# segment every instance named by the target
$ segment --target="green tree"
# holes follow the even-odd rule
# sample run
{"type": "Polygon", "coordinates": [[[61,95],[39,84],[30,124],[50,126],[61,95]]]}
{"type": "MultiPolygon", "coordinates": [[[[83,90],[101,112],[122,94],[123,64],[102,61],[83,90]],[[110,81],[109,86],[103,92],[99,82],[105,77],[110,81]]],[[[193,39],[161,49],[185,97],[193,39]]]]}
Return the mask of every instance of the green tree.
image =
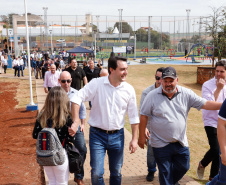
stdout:
{"type": "MultiPolygon", "coordinates": [[[[126,22],[122,22],[122,33],[131,33],[129,34],[134,35],[132,27],[126,22]]],[[[120,32],[119,27],[119,22],[116,22],[114,26],[114,28],[117,27],[120,32]]]]}
{"type": "Polygon", "coordinates": [[[211,7],[213,14],[214,15],[209,16],[207,21],[203,23],[205,23],[207,28],[207,32],[209,32],[209,34],[213,39],[214,51],[213,56],[213,60],[212,65],[214,68],[214,57],[217,56],[219,61],[223,55],[225,47],[226,47],[225,40],[225,29],[226,11],[226,7],[221,7],[217,8],[215,7],[211,7]]]}
{"type": "Polygon", "coordinates": [[[112,27],[108,27],[106,31],[105,32],[105,33],[112,34],[114,30],[112,27]]]}

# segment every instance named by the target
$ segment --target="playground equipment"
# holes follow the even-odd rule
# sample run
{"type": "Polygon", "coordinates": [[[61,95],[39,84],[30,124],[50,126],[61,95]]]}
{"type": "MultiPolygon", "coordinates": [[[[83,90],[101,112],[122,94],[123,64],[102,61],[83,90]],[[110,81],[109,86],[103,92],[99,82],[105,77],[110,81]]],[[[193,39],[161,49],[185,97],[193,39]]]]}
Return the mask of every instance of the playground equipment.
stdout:
{"type": "Polygon", "coordinates": [[[204,60],[208,55],[209,57],[208,51],[208,47],[207,49],[206,45],[199,43],[198,44],[194,44],[191,49],[188,55],[184,56],[187,57],[191,56],[192,62],[196,62],[200,63],[205,61],[204,60]]]}
{"type": "Polygon", "coordinates": [[[168,49],[167,54],[170,58],[170,60],[172,56],[173,58],[175,55],[175,49],[168,49]]]}

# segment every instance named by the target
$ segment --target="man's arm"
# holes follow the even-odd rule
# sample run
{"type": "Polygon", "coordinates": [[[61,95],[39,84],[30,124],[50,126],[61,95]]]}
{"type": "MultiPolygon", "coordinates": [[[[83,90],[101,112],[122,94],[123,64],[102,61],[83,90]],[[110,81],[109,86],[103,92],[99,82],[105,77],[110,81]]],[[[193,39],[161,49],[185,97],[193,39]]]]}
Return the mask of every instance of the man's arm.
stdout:
{"type": "Polygon", "coordinates": [[[222,164],[226,166],[226,120],[222,120],[221,118],[218,118],[218,122],[217,131],[218,140],[221,152],[221,158],[222,164]]]}
{"type": "Polygon", "coordinates": [[[44,88],[45,93],[48,93],[48,85],[47,87],[48,83],[48,73],[46,71],[44,81],[44,86],[43,84],[44,88]]]}
{"type": "Polygon", "coordinates": [[[211,110],[219,110],[221,108],[222,104],[223,103],[212,101],[206,101],[206,102],[202,107],[202,109],[211,110]]]}
{"type": "Polygon", "coordinates": [[[81,127],[80,125],[81,129],[81,130],[83,133],[84,135],[85,125],[85,120],[87,119],[80,119],[81,121],[81,127]]]}
{"type": "Polygon", "coordinates": [[[45,94],[46,93],[48,93],[48,88],[44,87],[45,94]]]}
{"type": "Polygon", "coordinates": [[[144,149],[144,144],[147,145],[146,135],[145,132],[147,124],[148,118],[148,116],[142,115],[140,117],[139,131],[139,135],[138,144],[140,148],[144,149]]]}
{"type": "Polygon", "coordinates": [[[68,128],[69,134],[69,135],[74,136],[76,133],[78,129],[79,123],[79,110],[80,106],[79,105],[72,102],[71,103],[71,109],[73,124],[72,122],[71,128],[68,128]]]}
{"type": "Polygon", "coordinates": [[[85,77],[84,75],[83,80],[85,85],[88,83],[86,75],[85,77]]]}
{"type": "Polygon", "coordinates": [[[129,145],[129,147],[130,153],[134,153],[135,152],[137,148],[137,144],[138,130],[138,125],[140,124],[131,124],[132,134],[132,139],[129,145]]]}

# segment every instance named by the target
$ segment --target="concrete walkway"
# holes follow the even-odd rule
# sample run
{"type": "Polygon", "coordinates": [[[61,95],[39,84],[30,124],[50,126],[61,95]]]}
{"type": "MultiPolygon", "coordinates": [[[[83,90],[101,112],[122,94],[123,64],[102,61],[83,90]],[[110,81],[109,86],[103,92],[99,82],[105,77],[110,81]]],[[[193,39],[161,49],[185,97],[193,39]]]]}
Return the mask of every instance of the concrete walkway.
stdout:
{"type": "MultiPolygon", "coordinates": [[[[146,157],[147,150],[138,148],[136,152],[134,154],[130,154],[129,151],[129,143],[131,139],[131,134],[125,128],[125,140],[124,157],[124,161],[122,169],[122,185],[134,185],[151,184],[155,185],[159,184],[158,177],[158,173],[155,173],[155,177],[153,182],[147,182],[146,179],[147,172],[146,157]]],[[[85,174],[84,181],[86,185],[91,185],[91,173],[90,162],[89,139],[89,126],[90,125],[86,124],[85,134],[85,138],[87,147],[87,156],[84,167],[85,174]]],[[[44,92],[43,84],[43,80],[41,79],[35,79],[34,77],[31,79],[36,81],[36,89],[38,105],[40,111],[43,106],[45,101],[46,95],[44,92]]],[[[181,185],[200,185],[200,184],[191,178],[187,176],[184,176],[184,177],[180,182],[181,185]]],[[[108,161],[106,156],[105,161],[105,171],[104,176],[105,184],[109,184],[109,178],[108,161]]],[[[73,185],[77,184],[73,181],[73,176],[71,173],[69,181],[69,185],[73,185]]],[[[5,74],[0,77],[13,78],[17,78],[19,77],[14,77],[13,74],[5,74]]],[[[30,79],[26,76],[21,78],[26,80],[30,79]]],[[[89,110],[87,110],[87,122],[88,120],[89,110]]],[[[48,184],[48,179],[45,175],[46,179],[46,184],[48,184]]]]}

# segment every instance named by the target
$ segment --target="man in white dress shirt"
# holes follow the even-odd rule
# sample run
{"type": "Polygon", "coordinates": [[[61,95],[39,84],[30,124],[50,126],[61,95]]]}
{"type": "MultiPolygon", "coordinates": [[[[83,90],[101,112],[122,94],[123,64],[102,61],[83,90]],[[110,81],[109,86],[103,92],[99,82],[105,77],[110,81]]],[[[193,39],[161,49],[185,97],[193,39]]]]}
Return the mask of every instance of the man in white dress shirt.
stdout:
{"type": "Polygon", "coordinates": [[[50,68],[50,71],[47,71],[45,74],[44,85],[44,89],[45,93],[49,93],[48,92],[52,87],[56,86],[60,86],[60,84],[58,80],[60,76],[60,72],[58,71],[56,71],[56,67],[53,63],[50,68]]]}
{"type": "Polygon", "coordinates": [[[101,78],[95,78],[79,91],[77,96],[72,101],[72,114],[75,121],[74,123],[79,123],[79,106],[82,101],[92,101],[93,105],[89,117],[90,131],[89,140],[90,152],[91,178],[92,184],[99,185],[103,185],[104,183],[103,177],[104,171],[104,161],[106,150],[107,152],[109,161],[110,177],[110,185],[121,185],[121,168],[123,164],[124,138],[124,133],[125,115],[127,111],[132,130],[132,139],[129,146],[131,153],[135,152],[137,148],[137,135],[139,119],[137,108],[135,89],[125,81],[128,73],[127,68],[127,59],[122,57],[111,57],[108,61],[108,69],[109,75],[101,78]]]}

